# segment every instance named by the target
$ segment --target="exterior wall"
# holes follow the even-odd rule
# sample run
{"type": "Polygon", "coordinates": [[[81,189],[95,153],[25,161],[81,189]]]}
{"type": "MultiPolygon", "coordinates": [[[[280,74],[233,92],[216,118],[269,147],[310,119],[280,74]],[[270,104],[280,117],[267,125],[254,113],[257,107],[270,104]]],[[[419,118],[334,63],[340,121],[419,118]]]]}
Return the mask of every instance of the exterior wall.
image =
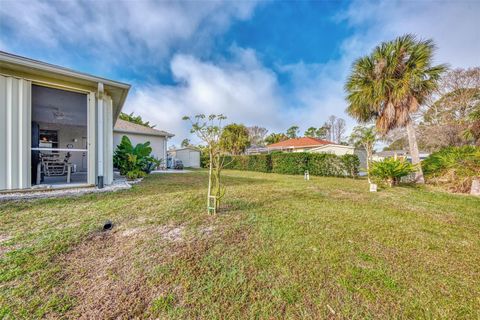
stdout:
{"type": "Polygon", "coordinates": [[[147,135],[137,134],[118,132],[113,132],[113,150],[115,150],[117,146],[121,143],[121,140],[124,135],[128,137],[131,141],[133,145],[140,143],[144,143],[149,141],[152,148],[152,154],[155,158],[159,159],[163,159],[165,164],[166,158],[165,160],[166,152],[166,144],[167,142],[165,137],[157,136],[151,136],[147,135]]]}
{"type": "Polygon", "coordinates": [[[333,145],[329,145],[327,146],[317,150],[312,150],[312,152],[323,153],[329,153],[334,154],[340,156],[347,154],[354,154],[354,148],[350,148],[340,147],[333,145]]]}
{"type": "MultiPolygon", "coordinates": [[[[11,189],[23,189],[31,187],[31,81],[17,77],[0,75],[0,190],[11,189]]],[[[104,120],[101,124],[97,123],[98,117],[97,113],[98,103],[95,92],[78,89],[80,91],[88,93],[88,114],[87,133],[88,139],[87,143],[88,153],[88,184],[95,184],[98,171],[98,130],[103,130],[103,149],[104,183],[110,185],[113,181],[113,116],[112,99],[104,94],[104,112],[103,116],[104,120]]],[[[59,147],[64,148],[63,138],[72,141],[72,135],[80,132],[65,132],[64,136],[60,129],[59,135],[61,140],[59,147]]],[[[75,144],[82,143],[82,136],[76,137],[79,141],[75,144]]],[[[76,89],[66,87],[62,90],[76,89]]],[[[74,158],[75,162],[82,161],[74,158]]]]}
{"type": "Polygon", "coordinates": [[[295,152],[293,153],[307,152],[310,150],[317,148],[319,147],[317,146],[313,147],[306,147],[288,148],[266,148],[266,152],[278,151],[287,152],[295,152]]]}
{"type": "Polygon", "coordinates": [[[171,155],[174,159],[181,160],[184,166],[184,167],[199,168],[200,168],[200,151],[189,149],[178,149],[180,150],[175,150],[170,152],[171,155]]]}
{"type": "Polygon", "coordinates": [[[30,151],[31,141],[31,82],[26,80],[13,77],[0,76],[0,189],[19,189],[29,187],[31,182],[31,173],[30,169],[31,157],[30,151]]]}

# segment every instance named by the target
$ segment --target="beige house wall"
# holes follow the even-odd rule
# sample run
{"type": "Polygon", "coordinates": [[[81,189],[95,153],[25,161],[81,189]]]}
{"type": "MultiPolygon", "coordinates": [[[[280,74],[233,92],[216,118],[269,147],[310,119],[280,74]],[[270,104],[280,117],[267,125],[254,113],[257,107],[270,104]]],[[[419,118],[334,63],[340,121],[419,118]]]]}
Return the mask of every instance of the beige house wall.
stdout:
{"type": "MultiPolygon", "coordinates": [[[[102,123],[98,124],[98,99],[95,91],[85,91],[84,87],[71,86],[60,80],[57,85],[52,78],[49,83],[23,78],[17,74],[7,75],[4,73],[0,75],[0,190],[19,189],[31,188],[31,83],[72,91],[88,93],[88,119],[87,123],[88,149],[88,175],[87,179],[89,184],[96,184],[96,180],[98,169],[98,130],[103,130],[103,141],[102,146],[103,150],[104,184],[111,184],[113,180],[113,116],[112,99],[107,93],[103,97],[104,114],[102,123]]],[[[65,135],[65,139],[74,139],[65,135]]],[[[64,140],[59,147],[64,147],[64,140]]]]}
{"type": "Polygon", "coordinates": [[[31,81],[0,75],[0,189],[18,189],[30,187],[30,179],[31,174],[30,169],[31,157],[30,153],[31,137],[31,81]]]}
{"type": "Polygon", "coordinates": [[[165,161],[162,163],[166,164],[166,160],[167,140],[165,137],[159,136],[129,133],[118,132],[114,131],[113,136],[113,150],[115,150],[117,146],[121,143],[121,140],[124,135],[128,137],[131,141],[133,145],[140,143],[144,143],[149,141],[152,148],[152,155],[156,158],[165,161]]]}

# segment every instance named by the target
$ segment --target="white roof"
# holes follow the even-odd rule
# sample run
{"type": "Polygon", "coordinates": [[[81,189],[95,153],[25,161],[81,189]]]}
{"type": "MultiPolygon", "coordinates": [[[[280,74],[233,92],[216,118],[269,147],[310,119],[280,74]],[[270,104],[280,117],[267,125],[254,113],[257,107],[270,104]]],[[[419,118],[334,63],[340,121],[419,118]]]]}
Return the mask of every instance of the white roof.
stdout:
{"type": "Polygon", "coordinates": [[[171,152],[175,152],[185,150],[189,149],[187,150],[189,150],[201,152],[201,150],[197,148],[193,147],[182,147],[184,148],[172,149],[168,151],[171,152]]]}
{"type": "Polygon", "coordinates": [[[165,131],[156,129],[141,125],[133,123],[120,119],[118,119],[116,123],[114,128],[114,132],[127,133],[137,134],[141,135],[156,136],[173,137],[174,135],[165,131]]]}

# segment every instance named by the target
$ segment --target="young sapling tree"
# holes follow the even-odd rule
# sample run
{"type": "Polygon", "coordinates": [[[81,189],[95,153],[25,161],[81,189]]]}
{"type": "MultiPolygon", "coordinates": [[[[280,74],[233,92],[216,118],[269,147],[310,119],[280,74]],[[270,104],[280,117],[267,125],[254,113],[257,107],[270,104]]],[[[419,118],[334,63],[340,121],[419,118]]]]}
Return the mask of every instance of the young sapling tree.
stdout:
{"type": "Polygon", "coordinates": [[[204,142],[209,156],[208,192],[207,199],[207,213],[216,213],[219,207],[221,200],[225,194],[226,189],[221,182],[221,172],[224,166],[225,157],[223,157],[223,152],[221,144],[221,138],[223,130],[222,123],[227,117],[221,114],[216,115],[212,114],[207,117],[203,114],[197,114],[193,118],[186,116],[182,119],[191,122],[191,133],[196,134],[198,138],[204,142]]]}

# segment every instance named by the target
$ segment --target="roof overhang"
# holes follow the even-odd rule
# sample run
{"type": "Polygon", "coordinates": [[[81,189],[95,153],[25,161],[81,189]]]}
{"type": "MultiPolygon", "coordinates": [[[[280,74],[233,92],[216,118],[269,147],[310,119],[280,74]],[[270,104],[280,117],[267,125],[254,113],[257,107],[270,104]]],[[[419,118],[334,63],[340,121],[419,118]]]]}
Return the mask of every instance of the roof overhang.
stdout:
{"type": "Polygon", "coordinates": [[[332,147],[344,149],[358,149],[353,146],[349,146],[337,144],[327,144],[319,147],[314,148],[309,150],[309,152],[311,152],[324,149],[327,148],[332,147]]]}
{"type": "MultiPolygon", "coordinates": [[[[311,148],[316,148],[321,146],[325,146],[326,145],[322,145],[317,144],[315,145],[294,146],[268,146],[267,144],[266,148],[271,149],[294,149],[311,148]]],[[[329,144],[327,145],[332,145],[330,144],[329,144]]]]}
{"type": "Polygon", "coordinates": [[[76,71],[63,67],[24,57],[0,51],[0,74],[25,78],[40,84],[43,83],[52,85],[67,89],[71,87],[87,91],[96,92],[98,87],[98,83],[103,83],[105,92],[112,98],[113,110],[113,118],[115,122],[119,115],[124,104],[131,86],[128,84],[99,77],[76,71]]]}
{"type": "Polygon", "coordinates": [[[195,147],[185,147],[181,148],[168,150],[169,152],[173,152],[185,150],[189,150],[201,152],[201,150],[195,147]]]}
{"type": "Polygon", "coordinates": [[[131,134],[149,136],[154,136],[165,137],[170,138],[175,136],[176,135],[167,132],[163,133],[162,132],[154,133],[150,133],[140,132],[131,130],[119,129],[115,128],[114,127],[113,132],[120,133],[131,134]]]}

